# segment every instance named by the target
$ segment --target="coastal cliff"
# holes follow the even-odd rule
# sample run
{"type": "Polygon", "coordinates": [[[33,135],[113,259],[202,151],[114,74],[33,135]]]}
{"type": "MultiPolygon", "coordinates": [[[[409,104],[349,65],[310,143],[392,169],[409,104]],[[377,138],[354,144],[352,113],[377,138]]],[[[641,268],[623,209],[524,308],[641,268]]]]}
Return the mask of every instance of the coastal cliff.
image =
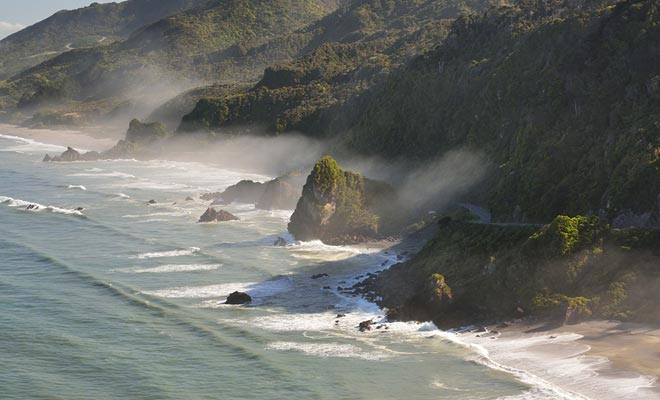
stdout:
{"type": "Polygon", "coordinates": [[[453,327],[481,322],[490,322],[530,316],[547,317],[563,323],[575,323],[589,318],[612,319],[631,321],[660,322],[658,291],[660,287],[660,231],[638,229],[614,229],[607,225],[602,225],[596,217],[573,217],[559,216],[546,226],[482,224],[453,221],[443,224],[434,238],[408,262],[398,264],[367,281],[367,292],[373,290],[380,306],[388,308],[390,319],[413,320],[432,320],[440,327],[453,327]]]}

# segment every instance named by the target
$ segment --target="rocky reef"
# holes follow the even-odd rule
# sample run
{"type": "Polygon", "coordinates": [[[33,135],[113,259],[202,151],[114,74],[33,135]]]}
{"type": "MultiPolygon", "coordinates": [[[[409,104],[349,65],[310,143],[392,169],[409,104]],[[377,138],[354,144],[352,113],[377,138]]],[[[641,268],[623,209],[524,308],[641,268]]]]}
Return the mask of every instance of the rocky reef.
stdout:
{"type": "Polygon", "coordinates": [[[209,207],[206,211],[200,218],[198,222],[200,223],[215,222],[223,222],[228,221],[239,220],[239,218],[228,212],[224,210],[217,211],[213,207],[209,207]]]}
{"type": "Polygon", "coordinates": [[[303,188],[302,195],[298,202],[288,227],[289,232],[300,240],[320,240],[329,244],[339,244],[363,242],[380,238],[392,229],[389,211],[394,211],[398,202],[395,190],[386,183],[366,179],[359,174],[342,170],[333,158],[326,156],[316,163],[303,188]]]}
{"type": "Polygon", "coordinates": [[[614,319],[628,321],[660,322],[660,298],[657,294],[660,289],[660,230],[616,229],[601,224],[597,217],[573,217],[559,216],[547,226],[482,224],[454,221],[443,224],[434,238],[410,261],[396,265],[366,282],[363,292],[374,292],[380,306],[388,308],[388,318],[403,320],[432,320],[441,328],[530,316],[548,317],[562,323],[576,323],[589,318],[614,319]]]}
{"type": "Polygon", "coordinates": [[[265,210],[282,209],[293,209],[296,205],[300,196],[303,180],[302,174],[296,172],[292,172],[264,183],[247,180],[240,181],[236,184],[229,187],[222,192],[208,193],[201,195],[201,199],[208,201],[212,200],[214,204],[228,204],[235,202],[249,204],[255,204],[256,208],[265,210]]]}

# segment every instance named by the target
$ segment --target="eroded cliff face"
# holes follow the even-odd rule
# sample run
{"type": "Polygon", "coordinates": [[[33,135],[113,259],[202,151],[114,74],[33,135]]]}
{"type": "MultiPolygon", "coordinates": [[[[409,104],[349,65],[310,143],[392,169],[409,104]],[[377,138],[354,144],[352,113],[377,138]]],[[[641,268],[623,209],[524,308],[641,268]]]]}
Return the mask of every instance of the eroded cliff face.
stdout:
{"type": "Polygon", "coordinates": [[[303,188],[302,193],[288,227],[290,233],[300,240],[321,240],[325,243],[334,244],[363,242],[379,238],[393,230],[388,225],[387,209],[395,207],[397,203],[396,194],[393,188],[384,183],[369,180],[359,174],[348,171],[343,171],[331,157],[326,156],[316,163],[303,188]]]}

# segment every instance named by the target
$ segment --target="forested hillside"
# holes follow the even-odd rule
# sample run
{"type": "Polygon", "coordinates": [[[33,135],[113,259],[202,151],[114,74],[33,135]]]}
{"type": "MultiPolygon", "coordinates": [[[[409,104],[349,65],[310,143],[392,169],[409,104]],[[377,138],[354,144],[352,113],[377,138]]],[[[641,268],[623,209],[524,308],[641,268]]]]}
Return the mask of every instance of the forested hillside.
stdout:
{"type": "Polygon", "coordinates": [[[124,2],[103,4],[95,3],[87,7],[74,10],[63,10],[46,19],[20,31],[0,41],[0,80],[9,78],[15,74],[71,49],[107,44],[117,40],[125,39],[133,32],[141,27],[201,3],[208,0],[129,0],[124,2]]]}
{"type": "MultiPolygon", "coordinates": [[[[0,108],[7,115],[27,117],[37,112],[59,115],[74,114],[84,120],[95,120],[120,114],[148,114],[147,110],[186,89],[205,83],[232,83],[245,80],[256,81],[267,64],[293,56],[299,47],[282,42],[264,49],[259,56],[248,56],[247,49],[259,49],[273,39],[310,25],[335,8],[333,0],[211,0],[140,28],[123,41],[118,41],[106,46],[96,46],[69,51],[0,83],[0,108]]],[[[147,0],[133,0],[140,4],[147,0]]]]}

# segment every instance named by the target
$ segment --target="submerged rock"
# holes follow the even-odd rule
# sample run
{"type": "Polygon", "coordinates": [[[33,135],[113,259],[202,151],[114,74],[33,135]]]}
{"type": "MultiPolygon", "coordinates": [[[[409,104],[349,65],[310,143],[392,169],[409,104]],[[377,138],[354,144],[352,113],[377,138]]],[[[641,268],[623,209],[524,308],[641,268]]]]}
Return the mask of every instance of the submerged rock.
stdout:
{"type": "Polygon", "coordinates": [[[216,211],[213,207],[209,207],[206,211],[200,218],[198,222],[200,223],[207,222],[222,222],[226,221],[239,220],[239,218],[228,212],[223,210],[216,211]]]}
{"type": "Polygon", "coordinates": [[[146,204],[148,205],[152,205],[157,204],[157,201],[152,199],[153,200],[149,200],[146,204]]]}
{"type": "Polygon", "coordinates": [[[283,247],[287,245],[288,243],[285,238],[279,237],[278,237],[274,243],[273,246],[278,246],[283,247]]]}
{"type": "Polygon", "coordinates": [[[313,279],[314,279],[314,280],[330,276],[326,273],[322,273],[314,275],[310,278],[313,279]]]}
{"type": "Polygon", "coordinates": [[[237,291],[230,294],[224,304],[237,305],[249,303],[253,300],[252,299],[247,293],[237,291]]]}

